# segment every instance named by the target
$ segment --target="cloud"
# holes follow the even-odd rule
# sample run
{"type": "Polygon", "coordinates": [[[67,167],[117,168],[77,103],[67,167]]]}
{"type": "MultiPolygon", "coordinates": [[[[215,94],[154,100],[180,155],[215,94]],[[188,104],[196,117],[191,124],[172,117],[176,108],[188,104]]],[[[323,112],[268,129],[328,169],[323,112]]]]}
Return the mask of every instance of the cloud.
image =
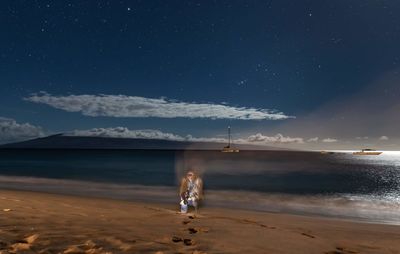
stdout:
{"type": "Polygon", "coordinates": [[[113,127],[111,128],[95,128],[87,130],[75,130],[71,132],[63,134],[69,136],[79,136],[102,137],[125,138],[150,139],[157,139],[168,140],[183,141],[186,139],[180,136],[170,133],[165,133],[161,131],[148,129],[149,130],[130,130],[125,127],[113,127]]]}
{"type": "Polygon", "coordinates": [[[250,136],[245,139],[239,139],[238,142],[241,143],[241,142],[246,143],[254,143],[259,144],[266,143],[264,144],[273,143],[304,143],[304,142],[303,138],[295,137],[284,136],[281,134],[277,134],[274,136],[266,136],[260,133],[256,133],[258,134],[252,135],[250,136]]]}
{"type": "Polygon", "coordinates": [[[322,142],[327,143],[333,143],[339,141],[336,139],[330,138],[326,138],[322,140],[322,142]]]}
{"type": "Polygon", "coordinates": [[[390,139],[386,136],[381,136],[379,139],[379,140],[384,141],[388,140],[390,139]]]}
{"type": "MultiPolygon", "coordinates": [[[[192,135],[182,136],[175,134],[171,133],[163,132],[159,130],[131,130],[125,127],[113,127],[109,128],[95,128],[87,130],[75,130],[71,132],[66,133],[63,135],[70,136],[81,136],[102,137],[125,138],[155,139],[178,141],[205,142],[209,142],[226,143],[228,139],[224,138],[204,137],[193,137],[192,135]]],[[[281,134],[276,135],[271,137],[267,136],[258,133],[245,138],[234,139],[233,142],[239,144],[255,144],[259,145],[275,143],[275,144],[280,143],[303,143],[303,138],[296,138],[286,137],[281,134]]]]}
{"type": "Polygon", "coordinates": [[[116,117],[147,117],[170,118],[197,118],[220,119],[257,120],[279,120],[293,118],[275,110],[228,106],[223,104],[187,102],[182,102],[161,98],[157,99],[134,96],[118,95],[80,95],[54,96],[45,92],[38,93],[23,99],[31,102],[45,104],[58,109],[64,110],[68,112],[79,112],[86,116],[99,117],[97,116],[116,117]]]}
{"type": "MultiPolygon", "coordinates": [[[[186,137],[185,135],[185,140],[195,142],[208,142],[223,143],[227,143],[228,141],[228,139],[224,138],[202,137],[194,137],[191,135],[187,135],[186,137]]],[[[233,140],[234,143],[237,140],[233,140]]]]}
{"type": "Polygon", "coordinates": [[[318,142],[319,138],[317,137],[313,137],[315,138],[311,138],[306,141],[308,142],[318,142]]]}
{"type": "Polygon", "coordinates": [[[0,143],[4,143],[20,141],[39,137],[44,136],[44,132],[41,127],[35,126],[28,123],[18,123],[13,119],[8,118],[0,117],[0,143]]]}
{"type": "Polygon", "coordinates": [[[369,137],[367,136],[363,136],[365,137],[356,137],[356,139],[361,140],[365,139],[364,140],[369,139],[369,137]]]}

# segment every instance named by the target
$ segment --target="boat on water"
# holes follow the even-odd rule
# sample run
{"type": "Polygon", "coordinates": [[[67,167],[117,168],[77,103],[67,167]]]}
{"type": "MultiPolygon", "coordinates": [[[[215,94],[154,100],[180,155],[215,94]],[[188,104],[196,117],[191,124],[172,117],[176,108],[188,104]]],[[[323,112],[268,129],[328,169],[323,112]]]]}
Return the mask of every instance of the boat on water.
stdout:
{"type": "Polygon", "coordinates": [[[362,149],[361,151],[353,152],[353,155],[380,155],[382,152],[377,151],[373,149],[362,149]]]}
{"type": "Polygon", "coordinates": [[[334,154],[334,152],[330,151],[323,151],[325,150],[319,152],[322,154],[334,154]]]}
{"type": "Polygon", "coordinates": [[[238,153],[240,150],[231,146],[231,129],[229,125],[228,128],[228,145],[222,148],[221,152],[228,153],[238,153]]]}

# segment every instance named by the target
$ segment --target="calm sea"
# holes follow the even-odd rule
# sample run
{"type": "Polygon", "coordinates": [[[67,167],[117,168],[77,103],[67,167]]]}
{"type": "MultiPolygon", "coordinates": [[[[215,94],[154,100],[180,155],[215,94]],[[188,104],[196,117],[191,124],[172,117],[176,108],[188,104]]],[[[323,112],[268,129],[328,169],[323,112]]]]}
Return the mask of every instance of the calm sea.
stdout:
{"type": "Polygon", "coordinates": [[[322,154],[315,152],[275,151],[242,151],[238,153],[222,153],[218,151],[168,151],[146,150],[0,150],[0,188],[39,191],[130,200],[158,201],[178,204],[177,183],[187,169],[196,169],[203,179],[205,187],[205,206],[216,206],[266,211],[305,214],[312,214],[385,223],[400,224],[400,152],[386,152],[378,156],[355,156],[350,153],[322,154]]]}

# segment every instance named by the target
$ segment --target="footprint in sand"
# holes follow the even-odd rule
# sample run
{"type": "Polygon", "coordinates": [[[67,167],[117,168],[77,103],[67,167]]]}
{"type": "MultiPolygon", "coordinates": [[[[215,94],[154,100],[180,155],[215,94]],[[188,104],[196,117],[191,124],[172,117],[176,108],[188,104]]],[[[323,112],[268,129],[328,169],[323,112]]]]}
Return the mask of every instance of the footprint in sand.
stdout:
{"type": "Polygon", "coordinates": [[[336,250],[330,251],[325,253],[328,254],[355,254],[359,253],[358,251],[347,249],[349,248],[341,247],[336,247],[336,250]]]}
{"type": "Polygon", "coordinates": [[[181,237],[173,236],[172,239],[173,242],[176,243],[182,242],[185,244],[183,245],[190,246],[195,244],[194,240],[190,239],[191,238],[186,238],[182,239],[181,237]]]}
{"type": "Polygon", "coordinates": [[[188,228],[189,234],[195,234],[199,231],[197,229],[193,228],[188,228]]]}
{"type": "Polygon", "coordinates": [[[260,226],[265,228],[272,229],[276,229],[276,227],[274,226],[269,226],[264,224],[260,224],[260,226]]]}
{"type": "Polygon", "coordinates": [[[304,233],[300,233],[303,235],[310,238],[315,238],[315,236],[307,233],[302,232],[304,233]]]}
{"type": "Polygon", "coordinates": [[[187,227],[187,232],[188,230],[189,234],[204,233],[208,233],[210,229],[205,227],[196,228],[192,227],[188,228],[187,227]]]}
{"type": "Polygon", "coordinates": [[[16,244],[12,244],[10,250],[12,253],[16,253],[22,251],[26,251],[30,250],[31,245],[27,243],[14,243],[16,244]]]}
{"type": "Polygon", "coordinates": [[[181,222],[183,223],[181,224],[185,224],[185,225],[191,222],[190,220],[185,220],[181,222]]]}
{"type": "Polygon", "coordinates": [[[31,247],[35,241],[36,241],[39,236],[38,234],[34,234],[25,238],[22,240],[20,240],[10,246],[10,251],[13,252],[27,251],[31,249],[31,247]]]}
{"type": "Polygon", "coordinates": [[[179,242],[183,241],[183,239],[179,237],[175,236],[173,236],[172,239],[172,241],[176,243],[179,242]]]}
{"type": "Polygon", "coordinates": [[[188,239],[184,239],[183,241],[186,246],[190,246],[195,244],[194,240],[187,238],[188,239]]]}

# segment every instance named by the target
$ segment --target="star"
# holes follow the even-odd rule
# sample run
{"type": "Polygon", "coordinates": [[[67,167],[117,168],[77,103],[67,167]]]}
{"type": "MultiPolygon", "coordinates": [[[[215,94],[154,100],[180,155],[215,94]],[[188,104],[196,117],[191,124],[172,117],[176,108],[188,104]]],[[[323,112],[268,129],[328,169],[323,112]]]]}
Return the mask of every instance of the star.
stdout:
{"type": "Polygon", "coordinates": [[[241,85],[245,85],[247,83],[247,79],[244,79],[240,81],[236,84],[241,85]]]}

